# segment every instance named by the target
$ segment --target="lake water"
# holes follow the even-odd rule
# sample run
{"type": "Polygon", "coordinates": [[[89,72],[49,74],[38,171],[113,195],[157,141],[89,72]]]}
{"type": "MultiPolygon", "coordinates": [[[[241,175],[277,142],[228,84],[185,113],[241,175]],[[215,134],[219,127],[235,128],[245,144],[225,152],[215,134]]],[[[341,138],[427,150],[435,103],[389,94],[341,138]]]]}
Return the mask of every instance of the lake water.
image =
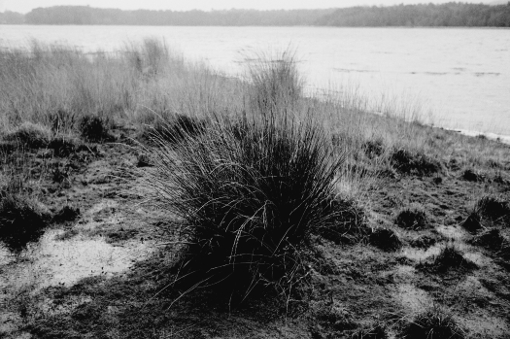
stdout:
{"type": "Polygon", "coordinates": [[[510,29],[384,28],[274,27],[174,27],[120,26],[16,26],[0,25],[0,46],[23,46],[33,38],[46,42],[66,43],[91,51],[98,49],[112,51],[124,46],[127,41],[136,42],[146,37],[164,38],[170,47],[182,52],[187,59],[204,60],[213,68],[232,75],[240,75],[247,70],[242,60],[257,53],[286,49],[289,45],[296,50],[300,69],[306,80],[310,90],[336,90],[346,85],[375,100],[397,101],[406,104],[419,103],[426,119],[431,118],[430,122],[443,127],[506,135],[510,135],[510,29]]]}

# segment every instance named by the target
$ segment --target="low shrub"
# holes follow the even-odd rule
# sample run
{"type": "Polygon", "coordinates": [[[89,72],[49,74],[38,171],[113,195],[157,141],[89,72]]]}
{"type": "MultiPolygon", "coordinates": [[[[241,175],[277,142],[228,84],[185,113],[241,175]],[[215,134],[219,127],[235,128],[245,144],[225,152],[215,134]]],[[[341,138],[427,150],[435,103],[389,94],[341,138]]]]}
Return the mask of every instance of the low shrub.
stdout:
{"type": "Polygon", "coordinates": [[[26,200],[17,196],[4,193],[0,195],[0,241],[4,242],[7,248],[12,251],[17,252],[21,251],[30,242],[36,242],[44,232],[44,228],[48,225],[46,216],[26,200]]]}
{"type": "Polygon", "coordinates": [[[390,164],[399,172],[405,174],[424,175],[428,175],[440,172],[441,170],[441,165],[439,161],[429,158],[425,154],[416,152],[414,153],[404,149],[395,149],[390,156],[390,164]]]}
{"type": "Polygon", "coordinates": [[[412,206],[402,209],[398,214],[396,218],[396,224],[400,227],[406,229],[419,230],[427,228],[430,226],[426,212],[421,207],[416,205],[412,205],[412,206]]]}
{"type": "Polygon", "coordinates": [[[458,251],[456,247],[452,244],[448,244],[442,248],[439,254],[435,258],[433,264],[433,268],[438,272],[444,273],[451,269],[472,269],[477,268],[476,264],[464,258],[461,252],[458,251]]]}
{"type": "Polygon", "coordinates": [[[465,337],[464,332],[456,323],[450,314],[438,307],[435,307],[427,311],[418,315],[402,329],[404,330],[399,334],[398,338],[415,339],[462,339],[465,337]]]}
{"type": "Polygon", "coordinates": [[[402,244],[397,234],[393,231],[389,229],[385,228],[377,228],[373,229],[369,236],[369,240],[370,244],[381,249],[385,251],[393,251],[401,248],[402,244]]]}
{"type": "Polygon", "coordinates": [[[111,141],[115,138],[110,134],[111,127],[111,123],[108,118],[97,115],[87,115],[82,117],[79,123],[79,129],[82,136],[88,141],[93,142],[98,142],[111,141]]]}
{"type": "Polygon", "coordinates": [[[20,144],[28,148],[34,149],[46,147],[50,141],[52,132],[44,126],[36,124],[29,122],[25,122],[22,124],[12,132],[7,134],[5,137],[6,140],[15,142],[20,144]]]}
{"type": "Polygon", "coordinates": [[[323,131],[309,118],[298,123],[290,116],[277,116],[269,113],[264,116],[252,116],[243,123],[247,127],[242,136],[233,134],[233,126],[238,121],[218,117],[199,139],[187,138],[176,146],[158,148],[156,156],[156,171],[151,172],[148,183],[157,193],[154,201],[158,206],[171,211],[184,221],[181,229],[188,243],[179,266],[181,281],[197,288],[219,284],[224,288],[231,288],[233,293],[246,296],[257,287],[270,287],[280,291],[288,291],[305,277],[306,269],[300,257],[300,248],[307,246],[312,230],[318,225],[332,224],[339,215],[334,198],[336,174],[342,162],[335,154],[323,136],[323,131]]]}

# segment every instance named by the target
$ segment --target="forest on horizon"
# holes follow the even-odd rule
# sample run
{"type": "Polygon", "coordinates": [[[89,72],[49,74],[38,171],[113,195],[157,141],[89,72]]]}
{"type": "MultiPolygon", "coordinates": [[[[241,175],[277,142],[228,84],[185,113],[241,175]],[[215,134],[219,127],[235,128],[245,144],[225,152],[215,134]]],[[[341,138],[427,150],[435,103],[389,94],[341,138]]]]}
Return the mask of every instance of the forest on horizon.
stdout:
{"type": "Polygon", "coordinates": [[[19,13],[11,12],[0,13],[0,24],[63,25],[142,25],[165,26],[325,26],[348,27],[387,27],[394,26],[419,27],[510,27],[510,1],[505,5],[491,5],[460,3],[454,2],[443,4],[398,5],[385,7],[365,6],[337,9],[297,10],[270,10],[266,11],[237,9],[217,11],[205,11],[195,10],[182,12],[166,10],[142,10],[126,11],[118,9],[104,9],[85,6],[58,6],[46,8],[37,8],[24,15],[19,13]]]}

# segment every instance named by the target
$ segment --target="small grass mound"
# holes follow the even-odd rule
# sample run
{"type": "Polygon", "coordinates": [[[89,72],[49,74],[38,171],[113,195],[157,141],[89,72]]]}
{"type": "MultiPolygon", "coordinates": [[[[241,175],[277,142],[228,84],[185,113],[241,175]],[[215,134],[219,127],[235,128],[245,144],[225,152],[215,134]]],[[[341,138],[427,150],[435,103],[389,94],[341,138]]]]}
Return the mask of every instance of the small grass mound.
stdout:
{"type": "Polygon", "coordinates": [[[79,129],[81,134],[83,138],[90,142],[100,142],[111,141],[115,139],[110,133],[111,128],[111,124],[110,119],[96,115],[87,115],[82,117],[79,123],[79,129]]]}
{"type": "Polygon", "coordinates": [[[53,217],[52,221],[56,223],[62,223],[71,222],[75,220],[79,217],[81,213],[79,208],[70,206],[64,206],[63,208],[56,213],[53,217]]]}
{"type": "Polygon", "coordinates": [[[8,141],[12,141],[20,144],[28,148],[34,149],[46,147],[50,141],[52,132],[44,126],[36,124],[29,122],[25,122],[12,132],[6,135],[5,138],[8,141]]]}
{"type": "Polygon", "coordinates": [[[471,233],[475,233],[482,229],[486,228],[492,225],[496,225],[500,224],[504,225],[510,222],[510,203],[503,198],[491,196],[484,196],[476,202],[472,212],[462,224],[463,227],[471,233]]]}
{"type": "Polygon", "coordinates": [[[204,133],[206,128],[206,122],[199,119],[180,114],[178,114],[169,121],[159,121],[151,128],[150,128],[146,134],[153,141],[160,142],[162,141],[172,143],[177,143],[182,141],[187,138],[194,138],[204,133]]]}
{"type": "Polygon", "coordinates": [[[479,230],[484,228],[481,222],[481,218],[479,214],[475,212],[472,212],[465,221],[461,224],[464,229],[471,233],[475,233],[479,231],[479,230]]]}
{"type": "Polygon", "coordinates": [[[147,154],[139,154],[137,158],[137,162],[136,166],[139,168],[144,167],[152,167],[154,166],[153,162],[147,154]]]}
{"type": "Polygon", "coordinates": [[[480,246],[491,252],[504,260],[510,260],[510,241],[504,237],[498,229],[492,229],[475,236],[469,240],[469,243],[476,246],[480,246]]]}
{"type": "Polygon", "coordinates": [[[484,180],[484,176],[481,174],[477,172],[472,169],[468,169],[464,170],[461,177],[465,180],[467,181],[474,182],[481,182],[484,180]]]}
{"type": "Polygon", "coordinates": [[[477,268],[476,264],[464,258],[461,252],[452,244],[448,244],[441,249],[440,253],[436,256],[432,265],[434,269],[438,272],[444,273],[450,270],[466,269],[469,270],[477,268]]]}
{"type": "Polygon", "coordinates": [[[438,240],[436,237],[434,237],[427,235],[423,235],[409,241],[409,245],[413,247],[418,248],[426,249],[436,244],[438,240]]]}
{"type": "Polygon", "coordinates": [[[435,307],[427,311],[418,315],[404,327],[398,338],[413,339],[461,339],[465,338],[464,331],[457,325],[452,316],[440,308],[435,307]]]}
{"type": "Polygon", "coordinates": [[[47,224],[47,218],[35,207],[24,199],[20,197],[8,194],[2,194],[0,197],[0,241],[4,242],[7,248],[14,252],[20,252],[30,242],[37,242],[42,235],[47,224]]]}
{"type": "Polygon", "coordinates": [[[396,149],[390,156],[390,164],[399,172],[403,174],[416,175],[428,175],[440,172],[441,170],[441,164],[436,160],[429,158],[425,154],[416,152],[414,153],[404,149],[396,149]]]}
{"type": "Polygon", "coordinates": [[[372,230],[371,234],[369,236],[369,240],[370,244],[381,249],[385,251],[394,251],[402,247],[402,243],[398,236],[395,232],[390,229],[384,228],[377,228],[372,230]]]}
{"type": "Polygon", "coordinates": [[[476,203],[475,207],[475,211],[480,215],[493,221],[497,221],[506,218],[510,217],[510,204],[505,200],[497,197],[491,196],[484,196],[476,203]]]}
{"type": "Polygon", "coordinates": [[[430,226],[429,223],[427,214],[421,206],[413,205],[412,206],[402,209],[398,214],[395,221],[398,226],[405,229],[418,230],[426,229],[430,226]]]}

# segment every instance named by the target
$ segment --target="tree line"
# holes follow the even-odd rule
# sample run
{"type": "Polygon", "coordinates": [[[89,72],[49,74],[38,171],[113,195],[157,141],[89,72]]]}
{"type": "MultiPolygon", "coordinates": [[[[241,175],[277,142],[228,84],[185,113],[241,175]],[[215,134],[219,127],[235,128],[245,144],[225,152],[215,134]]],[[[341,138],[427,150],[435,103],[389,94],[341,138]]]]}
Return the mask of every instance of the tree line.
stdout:
{"type": "Polygon", "coordinates": [[[85,6],[60,6],[35,9],[25,15],[11,12],[0,13],[0,23],[9,24],[82,25],[153,25],[196,26],[327,26],[354,27],[411,26],[429,26],[510,27],[510,0],[508,4],[495,6],[452,2],[438,5],[433,4],[403,5],[385,7],[363,6],[339,9],[299,10],[275,10],[265,11],[236,9],[217,11],[205,11],[195,10],[182,12],[165,10],[161,11],[145,10],[125,11],[117,9],[102,9],[85,6]]]}

